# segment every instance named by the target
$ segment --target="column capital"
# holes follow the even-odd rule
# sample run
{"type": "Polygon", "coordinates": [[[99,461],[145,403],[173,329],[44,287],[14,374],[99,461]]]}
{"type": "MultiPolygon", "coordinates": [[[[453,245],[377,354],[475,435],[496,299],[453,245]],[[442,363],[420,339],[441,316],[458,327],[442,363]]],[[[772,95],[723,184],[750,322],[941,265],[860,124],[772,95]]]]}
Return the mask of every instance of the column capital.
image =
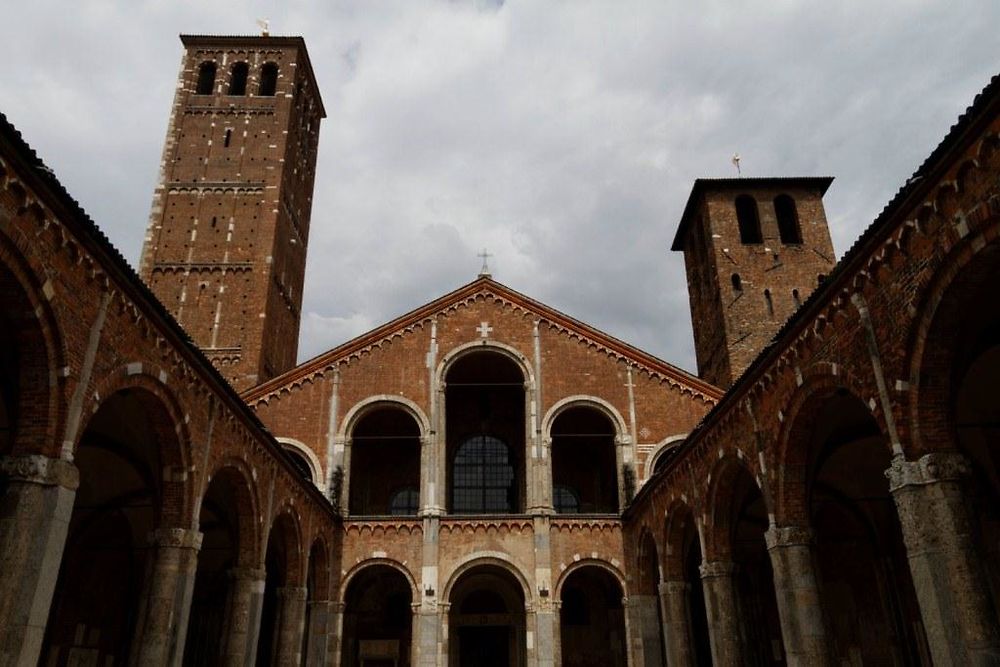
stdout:
{"type": "Polygon", "coordinates": [[[203,534],[199,531],[195,529],[175,528],[159,528],[149,533],[148,538],[149,544],[157,547],[180,548],[189,548],[196,551],[200,550],[203,539],[203,534]]]}
{"type": "Polygon", "coordinates": [[[764,535],[767,548],[770,552],[771,549],[793,546],[808,546],[812,544],[812,532],[810,528],[806,526],[779,526],[773,525],[768,528],[764,535]]]}
{"type": "Polygon", "coordinates": [[[731,577],[736,572],[736,564],[730,561],[713,561],[702,563],[699,567],[699,571],[702,579],[706,579],[727,577],[731,577]]]}
{"type": "Polygon", "coordinates": [[[262,569],[243,567],[234,567],[229,570],[229,576],[234,579],[239,580],[244,580],[264,582],[266,578],[266,572],[262,569]]]}
{"type": "Polygon", "coordinates": [[[903,455],[895,456],[885,474],[889,481],[890,492],[894,493],[904,487],[926,485],[944,481],[957,481],[970,473],[971,469],[969,463],[965,456],[957,452],[933,452],[925,455],[915,461],[907,461],[903,455]]]}
{"type": "Polygon", "coordinates": [[[16,455],[0,457],[0,473],[6,476],[10,480],[49,486],[60,486],[69,490],[76,490],[79,485],[79,472],[77,468],[71,461],[39,455],[16,455]]]}

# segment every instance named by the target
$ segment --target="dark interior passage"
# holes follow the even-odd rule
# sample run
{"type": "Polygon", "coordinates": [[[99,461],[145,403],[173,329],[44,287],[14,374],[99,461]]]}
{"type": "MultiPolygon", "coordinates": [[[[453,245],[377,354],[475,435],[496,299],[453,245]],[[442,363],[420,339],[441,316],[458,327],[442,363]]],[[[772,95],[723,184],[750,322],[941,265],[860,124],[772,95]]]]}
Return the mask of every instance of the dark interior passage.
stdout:
{"type": "Polygon", "coordinates": [[[586,566],[573,571],[562,585],[560,596],[560,631],[562,662],[563,667],[623,667],[627,664],[625,644],[625,621],[622,603],[623,591],[618,581],[605,569],[595,566],[586,566]]]}
{"type": "Polygon", "coordinates": [[[506,570],[498,566],[485,564],[467,571],[456,583],[450,595],[449,626],[450,632],[448,667],[524,667],[527,661],[524,593],[520,583],[506,570]]]}
{"type": "Polygon", "coordinates": [[[398,570],[386,565],[373,565],[357,573],[349,583],[345,596],[341,666],[346,667],[361,665],[377,667],[396,665],[402,667],[410,665],[412,626],[412,590],[407,580],[398,570]]]}
{"type": "Polygon", "coordinates": [[[552,468],[553,502],[558,513],[613,513],[618,511],[618,485],[614,425],[600,410],[589,407],[572,407],[559,414],[552,426],[552,468]]]}
{"type": "Polygon", "coordinates": [[[416,515],[419,507],[420,461],[420,437],[418,424],[405,410],[393,407],[380,407],[363,416],[352,431],[351,444],[349,513],[353,515],[416,515]]]}

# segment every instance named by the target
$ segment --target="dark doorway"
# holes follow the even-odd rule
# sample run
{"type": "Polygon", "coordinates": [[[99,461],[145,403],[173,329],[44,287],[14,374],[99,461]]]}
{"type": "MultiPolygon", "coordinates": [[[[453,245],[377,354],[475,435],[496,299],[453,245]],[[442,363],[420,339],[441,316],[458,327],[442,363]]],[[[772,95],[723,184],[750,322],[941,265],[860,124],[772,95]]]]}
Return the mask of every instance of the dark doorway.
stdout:
{"type": "Polygon", "coordinates": [[[459,667],[507,667],[511,664],[509,652],[510,636],[511,628],[504,626],[467,626],[459,628],[458,632],[460,660],[459,667]]]}
{"type": "Polygon", "coordinates": [[[498,565],[484,564],[468,571],[456,582],[449,597],[451,604],[449,615],[450,638],[448,667],[501,667],[524,667],[527,660],[526,649],[525,602],[522,586],[510,572],[498,565]]]}
{"type": "Polygon", "coordinates": [[[625,640],[625,620],[622,602],[624,594],[619,583],[611,573],[599,566],[585,566],[572,572],[563,584],[560,595],[560,642],[563,667],[624,667],[626,663],[625,640]]]}
{"type": "Polygon", "coordinates": [[[341,666],[354,667],[363,663],[366,667],[380,665],[403,667],[410,665],[412,625],[412,592],[410,584],[402,573],[391,566],[378,564],[370,566],[357,573],[350,581],[345,596],[341,666]]]}

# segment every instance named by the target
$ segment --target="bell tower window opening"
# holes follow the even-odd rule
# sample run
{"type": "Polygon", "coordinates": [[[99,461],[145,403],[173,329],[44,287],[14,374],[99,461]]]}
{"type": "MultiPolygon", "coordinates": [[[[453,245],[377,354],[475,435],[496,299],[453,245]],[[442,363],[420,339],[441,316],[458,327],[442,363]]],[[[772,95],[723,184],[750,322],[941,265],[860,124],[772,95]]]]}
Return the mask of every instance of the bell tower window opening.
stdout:
{"type": "Polygon", "coordinates": [[[276,63],[268,63],[264,64],[261,70],[261,77],[257,95],[264,96],[274,96],[276,92],[278,73],[278,67],[276,63]]]}
{"type": "Polygon", "coordinates": [[[471,437],[460,446],[454,460],[453,511],[458,514],[509,513],[514,512],[514,469],[510,462],[509,449],[504,442],[492,436],[482,435],[471,437]]]}
{"type": "Polygon", "coordinates": [[[768,315],[773,318],[774,314],[773,300],[771,295],[770,290],[764,289],[764,296],[767,308],[768,315]]]}
{"type": "Polygon", "coordinates": [[[199,67],[198,76],[195,94],[200,95],[212,95],[216,76],[217,67],[215,63],[210,61],[205,61],[199,67]]]}
{"type": "Polygon", "coordinates": [[[241,96],[246,94],[248,74],[249,74],[249,65],[245,62],[237,62],[232,66],[229,90],[228,94],[231,96],[241,96]]]}
{"type": "Polygon", "coordinates": [[[742,244],[758,244],[763,243],[757,203],[755,199],[749,195],[741,195],[736,198],[735,203],[737,222],[739,227],[740,239],[742,244]]]}
{"type": "Polygon", "coordinates": [[[740,275],[734,272],[731,277],[732,287],[734,292],[738,293],[742,292],[742,283],[740,275]]]}
{"type": "Polygon", "coordinates": [[[802,243],[801,229],[795,203],[791,197],[785,194],[780,194],[774,200],[774,207],[779,233],[780,240],[784,244],[792,244],[797,245],[802,243]]]}

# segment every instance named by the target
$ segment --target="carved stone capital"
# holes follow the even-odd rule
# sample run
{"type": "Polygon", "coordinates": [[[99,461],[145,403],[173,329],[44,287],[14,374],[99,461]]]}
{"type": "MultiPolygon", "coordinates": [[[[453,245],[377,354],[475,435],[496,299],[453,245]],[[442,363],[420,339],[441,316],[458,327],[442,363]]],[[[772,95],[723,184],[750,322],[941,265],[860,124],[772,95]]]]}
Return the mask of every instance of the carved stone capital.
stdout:
{"type": "Polygon", "coordinates": [[[968,460],[961,454],[956,452],[940,452],[925,455],[916,461],[906,461],[902,455],[895,456],[885,474],[889,481],[890,491],[894,493],[904,487],[927,485],[945,481],[957,481],[969,474],[971,470],[968,460]]]}
{"type": "Polygon", "coordinates": [[[12,481],[23,482],[49,486],[58,486],[71,490],[76,490],[79,485],[79,472],[75,465],[69,461],[37,455],[23,455],[21,456],[7,456],[0,458],[0,473],[12,481]]]}
{"type": "Polygon", "coordinates": [[[812,532],[808,527],[800,526],[771,526],[765,533],[765,538],[767,549],[770,550],[777,548],[793,546],[809,546],[812,542],[812,532]]]}
{"type": "Polygon", "coordinates": [[[158,547],[177,548],[187,548],[196,550],[200,550],[203,538],[203,534],[199,531],[193,529],[175,528],[161,528],[150,532],[148,539],[150,544],[158,547]]]}
{"type": "Polygon", "coordinates": [[[726,577],[732,577],[736,570],[735,563],[728,561],[713,561],[711,562],[705,562],[699,566],[699,571],[702,579],[706,579],[726,577]]]}

